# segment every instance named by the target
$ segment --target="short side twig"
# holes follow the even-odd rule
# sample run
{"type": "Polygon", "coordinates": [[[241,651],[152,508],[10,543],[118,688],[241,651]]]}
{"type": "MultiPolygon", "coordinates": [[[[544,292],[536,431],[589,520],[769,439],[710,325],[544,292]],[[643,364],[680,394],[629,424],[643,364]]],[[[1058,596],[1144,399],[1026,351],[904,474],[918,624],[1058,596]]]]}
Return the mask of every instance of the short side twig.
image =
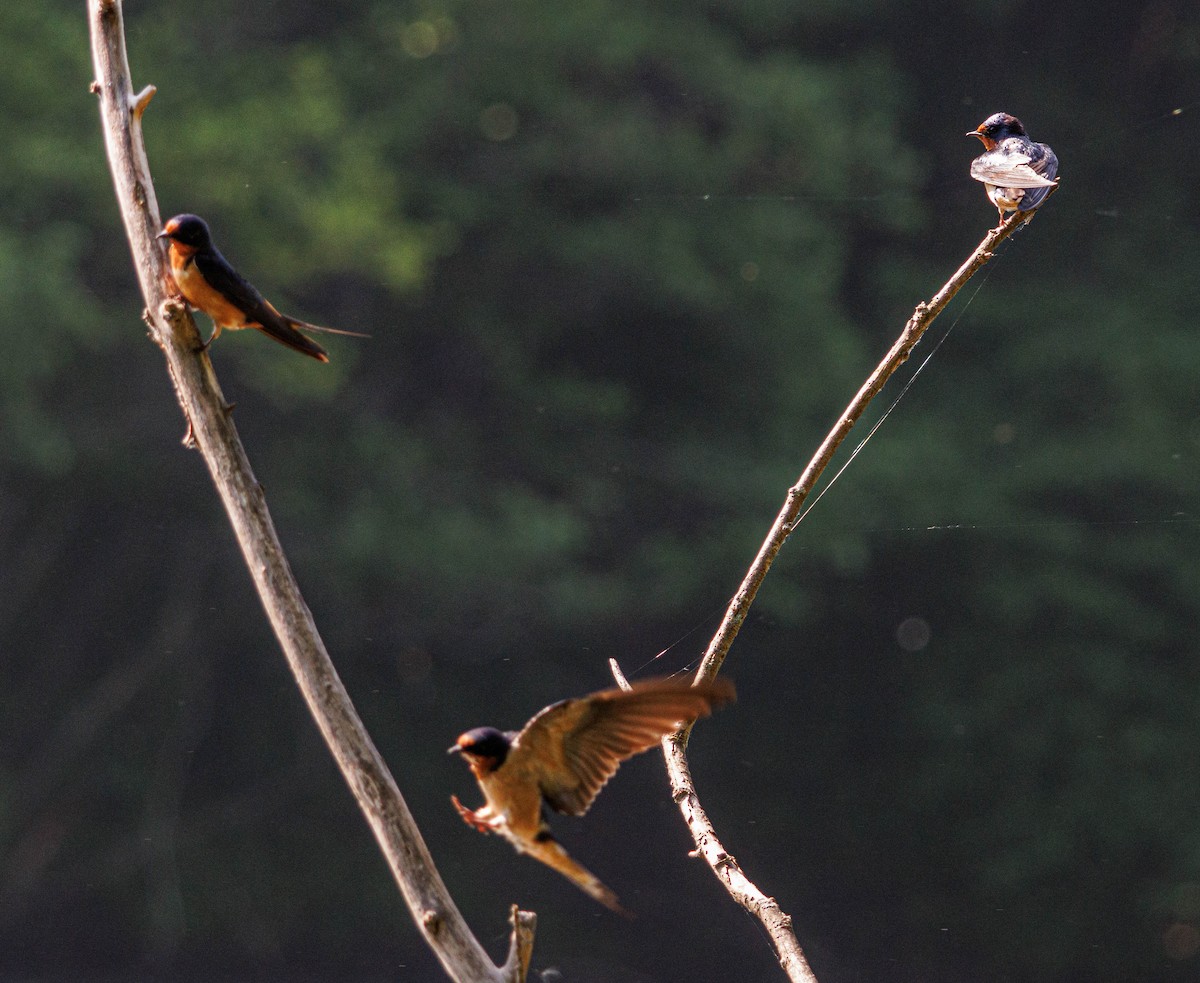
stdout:
{"type": "MultiPolygon", "coordinates": [[[[1015,212],[995,229],[990,230],[970,256],[930,301],[919,303],[895,343],[853,398],[794,485],[788,491],[782,507],[707,648],[696,675],[697,682],[715,678],[775,557],[794,528],[804,503],[843,440],[898,367],[905,362],[925,331],[967,281],[993,257],[995,248],[1030,216],[1015,212]]],[[[725,851],[697,797],[686,754],[691,726],[663,739],[662,743],[672,794],[693,837],[698,855],[703,857],[734,899],[762,922],[770,937],[782,966],[794,983],[817,983],[795,935],[790,918],[744,874],[734,858],[725,851]]],[[[615,659],[609,662],[619,685],[628,686],[615,659]]]]}
{"type": "Polygon", "coordinates": [[[537,917],[535,913],[521,910],[515,903],[510,910],[510,923],[513,929],[508,956],[502,970],[505,978],[520,981],[525,981],[531,962],[537,917]]]}
{"type": "Polygon", "coordinates": [[[327,653],[280,544],[262,490],[254,476],[207,355],[199,351],[200,336],[188,310],[170,296],[163,254],[155,240],[160,218],[141,132],[141,119],[154,90],[151,86],[133,95],[119,0],[89,0],[88,5],[96,79],[91,90],[99,95],[104,134],[118,202],[131,247],[153,337],[163,350],[174,387],[188,423],[187,442],[201,453],[228,514],[254,583],[304,699],[376,838],[418,926],[449,976],[462,983],[522,983],[528,970],[535,923],[534,915],[513,909],[510,949],[505,965],[496,967],[468,928],[440,876],[400,791],[365,729],[327,653]]]}

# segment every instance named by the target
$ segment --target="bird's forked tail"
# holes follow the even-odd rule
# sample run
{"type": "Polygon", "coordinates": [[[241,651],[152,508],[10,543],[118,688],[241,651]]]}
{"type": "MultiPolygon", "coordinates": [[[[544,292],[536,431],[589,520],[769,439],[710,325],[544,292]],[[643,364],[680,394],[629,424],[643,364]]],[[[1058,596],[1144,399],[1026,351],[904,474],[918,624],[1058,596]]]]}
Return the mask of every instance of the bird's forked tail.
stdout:
{"type": "Polygon", "coordinates": [[[627,918],[632,918],[633,914],[621,906],[615,893],[602,883],[597,877],[571,857],[547,829],[543,829],[533,841],[521,844],[521,850],[529,854],[566,877],[593,898],[613,911],[627,918]]]}

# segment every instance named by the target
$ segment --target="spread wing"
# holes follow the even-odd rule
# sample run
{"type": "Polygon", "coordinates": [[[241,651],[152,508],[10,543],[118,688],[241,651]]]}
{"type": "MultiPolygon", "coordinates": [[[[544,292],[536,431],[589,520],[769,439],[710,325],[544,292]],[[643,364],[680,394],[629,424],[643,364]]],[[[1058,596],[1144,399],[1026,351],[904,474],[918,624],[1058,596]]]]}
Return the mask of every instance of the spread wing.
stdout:
{"type": "Polygon", "coordinates": [[[563,701],[546,708],[529,721],[516,739],[509,759],[517,758],[536,775],[543,797],[556,810],[573,815],[583,815],[623,760],[648,749],[683,723],[709,714],[712,709],[734,699],[734,687],[724,679],[694,687],[685,679],[662,679],[636,683],[632,690],[609,689],[581,698],[563,701]]]}
{"type": "Polygon", "coordinates": [[[1049,148],[1041,144],[1033,144],[1030,153],[1017,153],[1000,148],[983,154],[972,162],[970,172],[972,178],[983,183],[1006,188],[1048,188],[1053,186],[1058,164],[1057,158],[1049,148]]]}

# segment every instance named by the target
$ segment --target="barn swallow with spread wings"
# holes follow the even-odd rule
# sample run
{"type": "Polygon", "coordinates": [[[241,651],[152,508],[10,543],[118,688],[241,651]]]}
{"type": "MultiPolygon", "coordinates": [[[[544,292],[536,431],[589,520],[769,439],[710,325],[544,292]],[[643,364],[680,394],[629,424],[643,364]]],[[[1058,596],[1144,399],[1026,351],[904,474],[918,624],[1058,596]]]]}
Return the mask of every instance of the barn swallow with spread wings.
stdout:
{"type": "Polygon", "coordinates": [[[735,698],[734,685],[722,679],[693,686],[686,679],[660,679],[635,683],[631,690],[611,689],[555,703],[536,714],[519,733],[483,727],[464,732],[447,752],[459,754],[466,760],[487,802],[478,810],[467,809],[454,795],[451,800],[465,822],[481,832],[503,835],[519,852],[527,853],[564,875],[596,900],[619,913],[626,914],[614,893],[589,871],[572,859],[555,839],[546,821],[546,806],[563,813],[581,817],[624,760],[655,745],[662,737],[735,698]]]}
{"type": "Polygon", "coordinates": [[[206,349],[224,329],[233,330],[255,328],[282,343],[321,362],[329,362],[326,350],[298,330],[364,337],[361,333],[322,327],[297,320],[281,313],[229,264],[214,245],[208,225],[198,215],[183,214],[170,218],[157,238],[169,240],[168,252],[172,279],[185,300],[191,307],[201,310],[212,319],[214,327],[212,335],[201,348],[206,349]]]}
{"type": "Polygon", "coordinates": [[[1002,223],[1006,212],[1016,211],[1025,215],[1027,222],[1057,184],[1058,159],[1049,145],[1034,142],[1028,137],[1021,121],[1010,114],[1001,112],[992,115],[974,130],[967,132],[967,136],[978,138],[983,143],[984,153],[972,162],[969,172],[974,179],[984,184],[989,198],[999,211],[1002,223]]]}

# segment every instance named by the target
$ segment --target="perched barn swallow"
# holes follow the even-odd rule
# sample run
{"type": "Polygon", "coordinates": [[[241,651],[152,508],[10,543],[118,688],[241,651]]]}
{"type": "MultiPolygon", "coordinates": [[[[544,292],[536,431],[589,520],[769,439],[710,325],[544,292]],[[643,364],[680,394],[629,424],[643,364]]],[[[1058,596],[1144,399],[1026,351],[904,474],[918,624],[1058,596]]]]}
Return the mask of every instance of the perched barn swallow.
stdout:
{"type": "Polygon", "coordinates": [[[465,822],[481,832],[496,832],[511,842],[519,852],[527,853],[556,870],[610,909],[627,915],[614,893],[589,871],[572,859],[554,838],[546,821],[546,808],[581,817],[624,760],[653,746],[666,734],[736,698],[733,685],[724,679],[695,686],[682,679],[661,679],[636,683],[631,690],[611,689],[556,703],[537,713],[518,734],[484,727],[466,731],[448,751],[464,756],[487,801],[479,810],[467,809],[454,795],[451,800],[465,822]]]}
{"type": "Polygon", "coordinates": [[[984,153],[971,163],[970,175],[985,185],[989,198],[998,209],[1002,223],[1006,212],[1016,211],[1027,215],[1026,222],[1057,183],[1055,179],[1058,166],[1057,157],[1048,145],[1030,140],[1021,121],[1012,115],[1003,112],[994,114],[966,135],[980,139],[985,149],[984,153]]]}
{"type": "Polygon", "coordinates": [[[157,238],[167,238],[171,274],[186,303],[208,315],[214,323],[213,333],[202,347],[206,349],[223,330],[258,329],[278,341],[321,362],[330,361],[325,350],[298,330],[367,337],[356,332],[344,331],[309,324],[283,314],[261,296],[257,290],[232,267],[215,247],[207,224],[195,215],[183,214],[170,218],[157,238]]]}

